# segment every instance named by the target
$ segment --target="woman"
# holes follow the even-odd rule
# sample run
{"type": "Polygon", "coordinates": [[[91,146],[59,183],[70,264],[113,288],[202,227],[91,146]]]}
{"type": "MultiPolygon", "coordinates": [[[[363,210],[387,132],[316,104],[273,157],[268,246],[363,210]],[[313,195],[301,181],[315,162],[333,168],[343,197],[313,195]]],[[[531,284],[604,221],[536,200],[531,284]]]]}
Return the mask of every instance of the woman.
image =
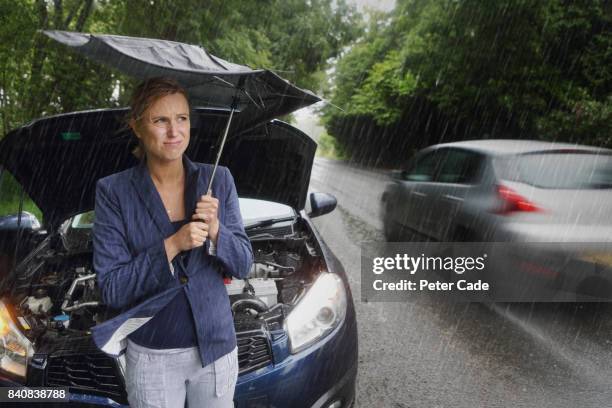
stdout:
{"type": "Polygon", "coordinates": [[[124,310],[112,323],[116,329],[111,338],[127,338],[126,381],[129,402],[131,407],[183,407],[186,399],[189,407],[231,407],[238,370],[236,340],[230,304],[223,280],[223,272],[243,279],[248,274],[252,261],[252,249],[243,227],[233,178],[226,168],[219,167],[210,193],[205,191],[212,169],[212,165],[192,163],[184,154],[190,139],[190,110],[185,90],[169,78],[152,78],[139,85],[132,94],[129,125],[138,139],[142,160],[138,166],[99,180],[96,191],[94,234],[94,264],[103,300],[106,306],[124,310]],[[142,318],[142,310],[147,310],[148,315],[142,318]]]}

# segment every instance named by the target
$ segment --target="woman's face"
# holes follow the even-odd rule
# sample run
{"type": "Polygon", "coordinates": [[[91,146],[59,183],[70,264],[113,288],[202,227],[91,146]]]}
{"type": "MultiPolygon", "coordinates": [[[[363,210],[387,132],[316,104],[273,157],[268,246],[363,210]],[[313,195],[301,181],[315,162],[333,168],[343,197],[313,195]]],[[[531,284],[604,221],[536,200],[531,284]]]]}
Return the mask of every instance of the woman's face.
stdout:
{"type": "Polygon", "coordinates": [[[190,137],[190,130],[189,107],[186,98],[179,93],[164,96],[155,101],[144,113],[140,120],[132,125],[137,137],[141,140],[147,159],[162,162],[168,162],[180,160],[189,143],[190,137]]]}

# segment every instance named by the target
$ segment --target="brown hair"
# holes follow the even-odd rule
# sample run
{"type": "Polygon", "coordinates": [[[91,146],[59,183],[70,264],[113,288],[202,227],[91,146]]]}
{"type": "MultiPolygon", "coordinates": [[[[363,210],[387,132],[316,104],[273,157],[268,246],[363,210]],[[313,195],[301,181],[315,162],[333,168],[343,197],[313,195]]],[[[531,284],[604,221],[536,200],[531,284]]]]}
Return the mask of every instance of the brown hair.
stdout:
{"type": "MultiPolygon", "coordinates": [[[[186,90],[174,79],[166,77],[156,77],[147,79],[139,84],[133,91],[130,100],[130,109],[125,119],[127,124],[141,120],[146,110],[156,101],[165,96],[180,93],[185,97],[189,106],[189,99],[186,90]]],[[[145,153],[139,138],[139,144],[132,152],[138,159],[145,160],[145,153]]]]}

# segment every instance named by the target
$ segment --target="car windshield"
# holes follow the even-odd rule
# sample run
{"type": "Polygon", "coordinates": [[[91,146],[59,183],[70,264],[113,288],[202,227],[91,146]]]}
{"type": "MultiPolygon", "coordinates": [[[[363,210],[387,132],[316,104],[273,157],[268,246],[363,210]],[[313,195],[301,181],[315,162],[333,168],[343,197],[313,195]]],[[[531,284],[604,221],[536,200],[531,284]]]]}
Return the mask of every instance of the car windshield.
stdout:
{"type": "MultiPolygon", "coordinates": [[[[262,200],[246,198],[240,198],[239,201],[241,213],[245,227],[267,219],[277,219],[296,216],[295,212],[290,206],[274,202],[262,200]]],[[[74,216],[69,222],[70,229],[91,229],[94,221],[94,210],[74,216]]]]}
{"type": "Polygon", "coordinates": [[[0,167],[0,218],[5,221],[0,223],[0,229],[6,229],[17,228],[17,215],[20,210],[24,213],[21,220],[23,226],[28,228],[32,223],[39,226],[42,219],[42,212],[31,199],[18,181],[9,171],[5,170],[0,167]]]}
{"type": "Polygon", "coordinates": [[[553,189],[607,189],[612,188],[612,155],[587,152],[554,152],[550,153],[532,153],[497,160],[496,167],[502,179],[524,183],[540,188],[553,189]]]}

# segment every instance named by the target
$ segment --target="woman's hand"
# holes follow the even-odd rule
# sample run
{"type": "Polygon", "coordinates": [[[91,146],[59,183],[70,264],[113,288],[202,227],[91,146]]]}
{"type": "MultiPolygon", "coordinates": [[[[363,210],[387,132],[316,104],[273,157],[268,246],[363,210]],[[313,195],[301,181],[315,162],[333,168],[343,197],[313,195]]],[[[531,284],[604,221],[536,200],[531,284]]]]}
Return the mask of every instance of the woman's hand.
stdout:
{"type": "Polygon", "coordinates": [[[218,209],[219,202],[217,198],[212,197],[210,191],[208,194],[201,196],[196,206],[195,212],[192,217],[192,221],[204,221],[208,226],[208,236],[216,246],[219,228],[218,209]]]}
{"type": "Polygon", "coordinates": [[[171,262],[173,258],[181,252],[190,250],[194,248],[202,246],[209,235],[209,225],[200,221],[193,221],[182,226],[179,230],[164,241],[165,246],[168,259],[171,262]]]}

